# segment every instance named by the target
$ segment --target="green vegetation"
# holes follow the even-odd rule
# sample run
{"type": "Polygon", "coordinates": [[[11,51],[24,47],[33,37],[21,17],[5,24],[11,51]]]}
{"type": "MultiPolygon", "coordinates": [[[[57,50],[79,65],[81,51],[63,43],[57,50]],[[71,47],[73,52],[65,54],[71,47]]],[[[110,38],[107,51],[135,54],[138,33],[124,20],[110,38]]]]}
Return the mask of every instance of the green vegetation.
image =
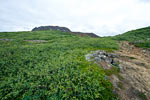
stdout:
{"type": "Polygon", "coordinates": [[[144,100],[148,100],[144,93],[139,93],[138,96],[144,100]]]}
{"type": "Polygon", "coordinates": [[[110,69],[106,69],[104,70],[106,75],[111,76],[113,74],[118,75],[119,71],[120,70],[116,67],[114,66],[110,69]]]}
{"type": "Polygon", "coordinates": [[[147,28],[143,28],[135,30],[129,31],[123,34],[119,35],[118,35],[115,37],[114,38],[118,40],[132,41],[133,43],[133,41],[146,40],[144,41],[150,40],[150,27],[145,27],[147,28]]]}
{"type": "Polygon", "coordinates": [[[142,41],[144,42],[137,43],[133,43],[136,47],[145,48],[150,48],[150,41],[142,41]]]}
{"type": "Polygon", "coordinates": [[[107,76],[110,76],[114,74],[115,75],[120,79],[118,80],[123,80],[123,76],[122,78],[119,73],[120,71],[120,69],[116,66],[112,66],[112,68],[110,69],[105,69],[104,71],[107,76]]]}
{"type": "Polygon", "coordinates": [[[115,100],[118,98],[112,93],[113,88],[112,84],[107,80],[105,80],[105,71],[99,67],[95,64],[86,61],[84,56],[92,50],[96,50],[101,49],[109,51],[117,50],[118,46],[117,41],[113,40],[109,38],[99,38],[81,37],[68,33],[56,31],[37,31],[35,32],[6,32],[0,33],[0,39],[15,39],[12,41],[0,40],[0,99],[3,100],[53,100],[78,100],[76,99],[83,100],[91,100],[95,99],[104,100],[115,100]],[[39,42],[23,41],[26,40],[45,40],[48,42],[39,42]]]}
{"type": "Polygon", "coordinates": [[[135,30],[130,31],[120,35],[118,35],[114,37],[112,37],[113,39],[121,41],[128,41],[134,44],[135,46],[143,48],[150,48],[150,27],[145,27],[147,28],[143,28],[135,30]]]}

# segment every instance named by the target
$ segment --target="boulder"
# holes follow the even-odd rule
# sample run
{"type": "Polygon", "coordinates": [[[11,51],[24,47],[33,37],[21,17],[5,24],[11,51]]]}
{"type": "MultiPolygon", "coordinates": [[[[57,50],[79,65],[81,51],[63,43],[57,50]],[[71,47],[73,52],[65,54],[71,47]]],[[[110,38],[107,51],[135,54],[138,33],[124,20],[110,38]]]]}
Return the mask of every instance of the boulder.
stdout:
{"type": "Polygon", "coordinates": [[[111,69],[112,67],[112,65],[117,66],[118,65],[118,61],[114,59],[117,58],[118,58],[119,55],[112,53],[108,53],[102,50],[97,50],[97,51],[90,53],[92,54],[87,54],[86,56],[86,60],[89,61],[95,61],[95,63],[96,63],[105,69],[111,69]]]}

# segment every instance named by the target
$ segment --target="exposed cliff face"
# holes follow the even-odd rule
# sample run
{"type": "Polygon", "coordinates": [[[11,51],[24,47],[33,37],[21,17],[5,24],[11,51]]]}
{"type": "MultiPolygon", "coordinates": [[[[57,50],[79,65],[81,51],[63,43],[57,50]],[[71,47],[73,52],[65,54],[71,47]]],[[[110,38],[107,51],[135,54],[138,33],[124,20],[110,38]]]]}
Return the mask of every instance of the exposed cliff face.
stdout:
{"type": "Polygon", "coordinates": [[[33,29],[32,30],[32,31],[36,31],[49,30],[58,30],[64,32],[71,32],[71,30],[65,27],[53,26],[39,26],[41,27],[36,27],[33,29]]]}

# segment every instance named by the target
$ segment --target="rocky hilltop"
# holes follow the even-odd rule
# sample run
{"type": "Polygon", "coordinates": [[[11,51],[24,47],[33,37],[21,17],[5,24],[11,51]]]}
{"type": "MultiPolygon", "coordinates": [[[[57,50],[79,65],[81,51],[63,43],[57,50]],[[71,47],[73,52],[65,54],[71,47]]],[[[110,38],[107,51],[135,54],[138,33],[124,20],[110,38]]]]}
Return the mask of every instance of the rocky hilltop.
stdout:
{"type": "Polygon", "coordinates": [[[73,34],[78,35],[82,37],[84,36],[95,37],[93,38],[99,37],[99,36],[93,33],[89,33],[79,32],[72,32],[69,28],[65,27],[55,26],[39,26],[41,27],[36,27],[32,29],[32,31],[36,31],[49,30],[56,30],[64,32],[69,32],[73,34]]]}
{"type": "Polygon", "coordinates": [[[36,27],[32,29],[32,31],[36,31],[49,30],[58,30],[64,32],[71,32],[71,30],[65,27],[55,26],[39,26],[41,27],[36,27]]]}

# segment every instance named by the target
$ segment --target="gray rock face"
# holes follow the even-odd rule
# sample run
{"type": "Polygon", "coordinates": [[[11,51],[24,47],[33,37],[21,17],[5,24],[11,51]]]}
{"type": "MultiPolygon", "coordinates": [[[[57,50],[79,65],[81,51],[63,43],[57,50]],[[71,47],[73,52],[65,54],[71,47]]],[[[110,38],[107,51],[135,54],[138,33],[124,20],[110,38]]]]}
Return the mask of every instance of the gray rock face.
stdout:
{"type": "Polygon", "coordinates": [[[33,29],[32,30],[32,31],[36,31],[49,30],[56,30],[64,32],[71,32],[71,30],[65,27],[53,26],[39,26],[41,27],[36,27],[33,29]]]}
{"type": "Polygon", "coordinates": [[[111,53],[106,53],[106,52],[102,50],[98,50],[93,53],[89,54],[86,55],[86,60],[89,61],[93,61],[101,66],[105,69],[110,69],[113,67],[110,65],[117,65],[118,62],[113,58],[117,58],[118,56],[118,55],[111,53]]]}

